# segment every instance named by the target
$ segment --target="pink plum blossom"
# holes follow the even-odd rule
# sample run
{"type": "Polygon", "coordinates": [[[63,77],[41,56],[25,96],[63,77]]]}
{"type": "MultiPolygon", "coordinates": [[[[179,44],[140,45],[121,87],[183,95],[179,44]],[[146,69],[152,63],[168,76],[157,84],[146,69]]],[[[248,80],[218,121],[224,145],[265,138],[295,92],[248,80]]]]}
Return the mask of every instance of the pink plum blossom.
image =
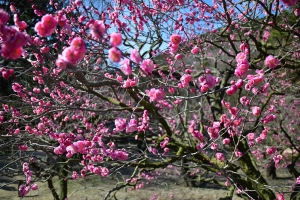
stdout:
{"type": "Polygon", "coordinates": [[[273,159],[275,163],[276,168],[280,167],[279,166],[279,162],[283,159],[282,155],[277,155],[273,156],[273,159]]]}
{"type": "Polygon", "coordinates": [[[105,33],[106,30],[104,22],[100,20],[97,20],[93,21],[93,22],[89,24],[89,28],[91,29],[91,33],[92,37],[96,38],[94,39],[98,39],[102,38],[105,33]]]}
{"type": "Polygon", "coordinates": [[[62,69],[65,69],[67,66],[67,62],[62,55],[58,55],[58,57],[56,61],[55,62],[56,66],[62,69]]]}
{"type": "Polygon", "coordinates": [[[206,74],[206,83],[209,89],[210,88],[211,89],[212,88],[216,85],[217,81],[216,80],[214,76],[213,78],[213,76],[208,74],[207,76],[206,74]]]}
{"type": "Polygon", "coordinates": [[[224,160],[225,162],[225,157],[223,153],[219,153],[219,152],[215,154],[216,159],[218,159],[218,160],[223,162],[224,160]]]}
{"type": "Polygon", "coordinates": [[[187,87],[189,83],[192,79],[192,76],[188,74],[184,74],[180,79],[182,88],[183,88],[187,87]]]}
{"type": "Polygon", "coordinates": [[[150,59],[146,59],[145,61],[144,59],[140,67],[146,75],[152,75],[152,71],[154,70],[154,64],[152,60],[150,59]]]}
{"type": "Polygon", "coordinates": [[[128,158],[128,153],[127,153],[124,151],[117,150],[115,153],[117,158],[121,161],[127,160],[128,158]]]}
{"type": "Polygon", "coordinates": [[[249,133],[247,136],[249,141],[253,141],[255,138],[255,134],[253,133],[249,133]]]}
{"type": "Polygon", "coordinates": [[[7,12],[2,9],[0,9],[0,25],[5,25],[8,21],[9,20],[9,16],[7,12]]]}
{"type": "Polygon", "coordinates": [[[242,79],[239,79],[235,84],[235,85],[237,88],[241,88],[243,86],[244,82],[242,79]]]}
{"type": "Polygon", "coordinates": [[[43,27],[47,28],[45,29],[50,29],[52,30],[56,28],[57,22],[55,18],[51,15],[49,14],[47,14],[43,16],[41,21],[43,25],[43,27]]]}
{"type": "Polygon", "coordinates": [[[300,15],[300,9],[296,8],[294,11],[295,16],[299,17],[300,15]]]}
{"type": "Polygon", "coordinates": [[[170,38],[171,43],[177,45],[179,45],[181,41],[181,36],[177,34],[173,34],[170,38]]]}
{"type": "Polygon", "coordinates": [[[193,48],[191,51],[192,54],[198,54],[200,50],[199,47],[196,46],[194,47],[193,48]]]}
{"type": "Polygon", "coordinates": [[[248,54],[249,54],[249,45],[245,42],[244,42],[240,45],[240,49],[243,53],[248,54]]]}
{"type": "Polygon", "coordinates": [[[36,184],[32,184],[31,187],[32,190],[37,190],[38,189],[38,185],[36,184]]]}
{"type": "Polygon", "coordinates": [[[22,151],[27,151],[28,147],[27,145],[18,145],[18,148],[22,151]]]}
{"type": "Polygon", "coordinates": [[[168,143],[169,142],[169,138],[167,137],[165,138],[164,139],[161,143],[160,141],[160,146],[162,149],[165,148],[165,147],[168,143]]]}
{"type": "Polygon", "coordinates": [[[137,82],[137,78],[135,77],[132,79],[129,78],[123,82],[123,86],[121,87],[127,88],[136,86],[137,82]]]}
{"type": "Polygon", "coordinates": [[[81,6],[82,4],[82,0],[75,0],[75,2],[74,2],[76,6],[81,6]]]}
{"type": "Polygon", "coordinates": [[[278,193],[276,196],[276,200],[285,200],[284,195],[283,193],[278,193]]]}
{"type": "Polygon", "coordinates": [[[150,98],[150,102],[157,101],[161,100],[165,98],[165,94],[163,89],[158,89],[152,88],[148,93],[148,94],[150,98]]]}
{"type": "Polygon", "coordinates": [[[241,97],[240,100],[241,104],[245,105],[249,105],[250,104],[250,100],[245,96],[241,97]]]}
{"type": "Polygon", "coordinates": [[[238,63],[237,68],[236,68],[234,73],[235,73],[236,76],[240,77],[246,74],[249,68],[249,64],[247,63],[238,63]]]}
{"type": "Polygon", "coordinates": [[[260,114],[260,107],[254,106],[255,107],[251,107],[252,114],[256,116],[259,116],[260,114]]]}
{"type": "Polygon", "coordinates": [[[121,65],[122,63],[121,68],[122,72],[126,75],[131,75],[132,73],[132,69],[130,65],[130,60],[126,58],[122,61],[121,65]]]}
{"type": "Polygon", "coordinates": [[[248,64],[247,55],[243,52],[241,52],[237,54],[236,57],[236,62],[239,64],[248,64]]]}
{"type": "Polygon", "coordinates": [[[237,150],[235,152],[235,156],[238,157],[242,157],[243,154],[241,154],[243,153],[237,150]]]}
{"type": "Polygon", "coordinates": [[[282,2],[288,6],[295,6],[293,5],[297,4],[298,0],[281,0],[282,2]]]}
{"type": "Polygon", "coordinates": [[[4,42],[1,46],[1,56],[5,58],[9,58],[10,59],[15,60],[19,58],[20,58],[24,51],[23,50],[22,46],[26,44],[27,42],[24,36],[18,33],[16,33],[13,39],[9,41],[4,42]]]}
{"type": "Polygon", "coordinates": [[[58,155],[63,154],[66,150],[65,146],[63,145],[61,145],[59,146],[54,149],[54,153],[58,155]]]}
{"type": "Polygon", "coordinates": [[[73,171],[72,175],[72,179],[75,180],[77,180],[79,177],[78,173],[75,171],[73,171]]]}
{"type": "Polygon", "coordinates": [[[265,30],[262,37],[264,42],[267,42],[270,35],[271,35],[269,31],[267,30],[265,30]]]}
{"type": "MultiPolygon", "coordinates": [[[[74,65],[76,65],[78,60],[77,58],[78,58],[75,51],[73,51],[75,50],[71,48],[73,47],[68,47],[64,49],[62,53],[62,56],[63,60],[64,60],[74,65]]],[[[63,62],[60,60],[58,61],[56,62],[63,62]]],[[[62,63],[55,63],[59,65],[62,63]]],[[[63,65],[64,64],[60,65],[63,66],[63,65]]]]}
{"type": "Polygon", "coordinates": [[[272,55],[270,55],[266,57],[265,61],[265,65],[270,68],[272,69],[276,67],[278,64],[278,60],[272,55]]]}
{"type": "Polygon", "coordinates": [[[113,47],[119,46],[122,42],[122,35],[119,33],[112,33],[110,36],[110,42],[113,47]]]}
{"type": "Polygon", "coordinates": [[[128,79],[124,81],[122,87],[125,88],[133,87],[137,85],[138,81],[139,80],[135,77],[132,79],[128,78],[128,79]]]}
{"type": "Polygon", "coordinates": [[[41,22],[38,22],[35,26],[35,30],[38,34],[39,35],[43,37],[50,36],[54,31],[56,27],[57,23],[56,19],[51,15],[49,14],[47,14],[43,16],[41,22]]]}
{"type": "Polygon", "coordinates": [[[230,138],[224,138],[222,142],[225,146],[226,145],[230,144],[230,138]]]}
{"type": "Polygon", "coordinates": [[[262,122],[266,124],[267,124],[275,120],[276,119],[276,115],[272,114],[268,114],[270,115],[264,116],[266,117],[262,119],[262,122]]]}
{"type": "Polygon", "coordinates": [[[86,17],[82,15],[80,16],[79,16],[78,20],[81,24],[82,23],[86,20],[86,17]]]}
{"type": "Polygon", "coordinates": [[[176,54],[175,57],[176,60],[182,59],[182,55],[180,54],[176,54]]]}
{"type": "Polygon", "coordinates": [[[204,138],[203,134],[198,131],[199,130],[195,130],[191,132],[192,135],[200,141],[203,141],[204,139],[204,138]]]}
{"type": "Polygon", "coordinates": [[[211,144],[211,149],[213,150],[217,150],[218,148],[218,144],[217,144],[213,142],[211,144]]]}
{"type": "Polygon", "coordinates": [[[267,148],[266,151],[267,154],[270,155],[275,153],[277,149],[275,148],[277,147],[269,147],[271,148],[267,148]]]}
{"type": "Polygon", "coordinates": [[[131,119],[127,125],[126,128],[126,133],[131,133],[137,131],[137,123],[136,119],[131,119]]]}
{"type": "Polygon", "coordinates": [[[131,51],[130,58],[133,62],[138,63],[139,63],[143,60],[142,59],[140,55],[138,50],[136,49],[132,49],[131,51]]]}
{"type": "Polygon", "coordinates": [[[66,147],[67,154],[66,157],[69,158],[73,156],[73,155],[77,153],[77,151],[78,151],[76,146],[72,144],[66,147]]]}
{"type": "Polygon", "coordinates": [[[228,95],[232,95],[236,93],[234,92],[236,92],[238,88],[234,85],[231,86],[231,87],[226,90],[226,94],[228,95]]]}
{"type": "Polygon", "coordinates": [[[27,194],[28,194],[30,190],[30,186],[26,186],[23,184],[19,186],[19,192],[21,197],[23,197],[27,194]]]}
{"type": "Polygon", "coordinates": [[[23,88],[23,86],[17,83],[12,83],[12,88],[14,91],[15,92],[21,92],[21,91],[23,88]]]}
{"type": "Polygon", "coordinates": [[[109,48],[108,54],[109,52],[108,56],[111,61],[116,62],[120,62],[120,61],[122,54],[120,50],[115,47],[114,47],[110,49],[109,48]]]}
{"type": "Polygon", "coordinates": [[[74,151],[76,151],[80,153],[86,153],[86,145],[84,141],[78,141],[73,143],[74,147],[74,151]]]}
{"type": "Polygon", "coordinates": [[[115,119],[115,126],[116,126],[115,130],[117,131],[121,131],[125,130],[127,122],[126,123],[126,119],[122,118],[119,118],[115,119]]]}
{"type": "Polygon", "coordinates": [[[77,51],[84,50],[86,49],[84,41],[81,37],[76,37],[72,40],[71,44],[71,48],[72,46],[73,50],[77,51]]]}

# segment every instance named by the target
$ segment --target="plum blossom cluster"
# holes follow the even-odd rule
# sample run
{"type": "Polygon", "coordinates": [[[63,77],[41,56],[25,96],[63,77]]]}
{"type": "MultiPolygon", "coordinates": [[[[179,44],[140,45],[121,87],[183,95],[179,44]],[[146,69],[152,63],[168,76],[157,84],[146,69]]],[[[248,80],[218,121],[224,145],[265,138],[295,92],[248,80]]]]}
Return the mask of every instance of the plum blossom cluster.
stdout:
{"type": "Polygon", "coordinates": [[[122,35],[119,33],[112,33],[110,36],[110,42],[112,47],[113,48],[109,49],[108,53],[108,57],[111,61],[116,62],[120,62],[122,56],[122,52],[116,47],[119,46],[122,42],[122,35]]]}
{"type": "MultiPolygon", "coordinates": [[[[136,49],[132,49],[131,52],[130,57],[130,61],[128,58],[124,58],[122,62],[121,60],[121,68],[122,72],[126,75],[131,75],[132,73],[131,61],[137,64],[139,64],[142,60],[141,56],[140,55],[138,50],[136,49]]],[[[143,73],[144,72],[147,76],[147,74],[151,75],[154,68],[154,65],[152,60],[148,59],[142,62],[141,67],[140,67],[143,73]]]]}
{"type": "Polygon", "coordinates": [[[279,162],[283,159],[282,155],[275,155],[273,158],[273,159],[275,163],[275,167],[278,168],[279,168],[279,162]]]}
{"type": "MultiPolygon", "coordinates": [[[[71,133],[67,134],[63,133],[50,133],[50,137],[58,141],[59,145],[54,149],[54,153],[58,155],[66,154],[66,158],[71,158],[74,154],[79,154],[83,155],[82,163],[84,166],[81,171],[81,175],[84,179],[88,170],[92,173],[97,174],[102,176],[106,176],[110,173],[107,168],[98,166],[98,163],[101,163],[106,156],[113,160],[119,159],[117,160],[123,161],[128,159],[128,154],[125,150],[115,149],[115,144],[112,142],[107,144],[107,146],[103,143],[101,134],[95,134],[91,140],[77,140],[80,139],[75,134],[71,133]]],[[[73,172],[73,178],[75,179],[79,178],[77,172],[73,172]]],[[[132,121],[131,124],[135,124],[132,121]]]]}
{"type": "Polygon", "coordinates": [[[169,142],[169,138],[167,137],[166,136],[162,142],[160,142],[160,148],[164,149],[164,151],[163,155],[165,155],[165,153],[166,153],[170,150],[168,149],[170,148],[166,147],[169,142]]]}
{"type": "Polygon", "coordinates": [[[1,72],[3,78],[5,79],[9,79],[14,73],[14,69],[10,69],[6,70],[5,68],[0,68],[0,72],[1,72]]]}
{"type": "Polygon", "coordinates": [[[138,130],[139,132],[146,131],[148,129],[149,125],[149,123],[150,119],[148,115],[148,111],[146,110],[145,109],[142,117],[140,120],[141,122],[140,126],[138,126],[138,130]]]}
{"type": "Polygon", "coordinates": [[[223,162],[224,160],[225,162],[225,157],[223,153],[218,152],[218,153],[215,154],[216,159],[217,159],[223,162]]]}
{"type": "Polygon", "coordinates": [[[273,55],[270,55],[266,57],[265,61],[265,65],[270,68],[272,69],[276,67],[277,66],[279,62],[278,61],[273,55]]]}
{"type": "Polygon", "coordinates": [[[5,25],[8,21],[9,20],[9,16],[7,12],[2,9],[0,9],[0,25],[5,25]]]}
{"type": "Polygon", "coordinates": [[[147,60],[143,60],[140,66],[140,68],[145,75],[150,76],[151,76],[154,69],[154,64],[152,60],[150,59],[145,59],[147,60]]]}
{"type": "MultiPolygon", "coordinates": [[[[33,171],[29,170],[29,165],[26,161],[24,164],[23,162],[23,171],[26,178],[26,182],[25,184],[21,184],[19,187],[19,193],[21,197],[23,197],[31,191],[29,190],[37,190],[38,188],[37,184],[33,183],[35,184],[30,184],[31,182],[32,176],[32,172],[33,171]]],[[[33,160],[30,161],[33,162],[33,160]]]]}
{"type": "MultiPolygon", "coordinates": [[[[268,133],[269,129],[266,127],[264,127],[264,129],[257,138],[255,135],[255,133],[251,132],[252,133],[248,133],[247,137],[249,146],[251,146],[251,147],[255,145],[255,143],[259,144],[260,143],[267,138],[268,133]]],[[[272,154],[276,152],[276,148],[271,147],[267,149],[267,154],[272,154]]]]}
{"type": "Polygon", "coordinates": [[[274,154],[277,150],[277,148],[275,147],[270,147],[266,149],[266,153],[269,155],[274,154]]]}
{"type": "Polygon", "coordinates": [[[156,89],[157,88],[152,88],[152,90],[151,88],[149,92],[148,89],[146,92],[150,99],[150,102],[162,100],[165,98],[165,94],[163,89],[162,88],[156,89]]]}
{"type": "Polygon", "coordinates": [[[23,32],[26,28],[27,27],[27,23],[24,21],[20,21],[19,18],[18,14],[14,14],[14,22],[16,26],[19,30],[19,31],[23,32]]]}
{"type": "Polygon", "coordinates": [[[292,6],[296,5],[299,1],[300,0],[281,0],[282,2],[288,6],[292,6]]]}
{"type": "Polygon", "coordinates": [[[128,88],[133,87],[137,85],[138,81],[137,77],[132,77],[134,78],[129,78],[124,81],[123,82],[122,87],[124,88],[128,88]]]}
{"type": "Polygon", "coordinates": [[[194,46],[191,51],[192,54],[198,54],[200,50],[200,48],[196,46],[194,46]]]}
{"type": "MultiPolygon", "coordinates": [[[[250,90],[254,88],[254,90],[252,90],[254,94],[257,94],[258,92],[259,91],[255,89],[254,86],[259,84],[262,83],[265,77],[264,75],[264,71],[262,70],[256,70],[256,74],[254,75],[250,74],[252,75],[247,75],[248,82],[245,85],[245,89],[249,91],[250,90]]],[[[267,90],[267,88],[262,89],[265,90],[267,90]]]]}
{"type": "Polygon", "coordinates": [[[56,61],[56,66],[62,69],[64,69],[66,68],[68,63],[72,64],[73,65],[77,65],[78,62],[82,60],[85,55],[86,51],[86,47],[83,39],[79,37],[77,37],[72,40],[71,45],[63,50],[62,55],[58,55],[58,59],[56,61]]]}
{"type": "Polygon", "coordinates": [[[106,28],[104,22],[100,20],[91,20],[87,25],[91,30],[91,34],[93,38],[98,40],[102,38],[104,35],[106,31],[106,28]]]}
{"type": "Polygon", "coordinates": [[[176,34],[173,34],[170,38],[170,44],[169,42],[170,49],[170,53],[174,54],[178,49],[179,47],[179,45],[182,39],[180,35],[176,34]]]}
{"type": "Polygon", "coordinates": [[[240,49],[243,53],[248,54],[249,54],[249,46],[246,42],[242,42],[241,46],[240,44],[240,49]]]}
{"type": "Polygon", "coordinates": [[[114,47],[113,46],[110,50],[109,48],[108,54],[108,58],[113,62],[118,62],[116,63],[120,62],[122,54],[122,53],[118,48],[114,47]]]}
{"type": "Polygon", "coordinates": [[[135,119],[130,119],[130,120],[127,124],[127,120],[124,118],[119,118],[115,119],[115,123],[116,129],[115,127],[114,132],[121,132],[125,130],[127,134],[128,133],[132,133],[138,131],[144,131],[148,128],[149,124],[148,123],[150,119],[149,119],[148,115],[148,111],[146,110],[145,110],[142,117],[140,119],[141,122],[139,124],[138,121],[135,119]]]}
{"type": "Polygon", "coordinates": [[[178,87],[181,88],[186,88],[191,80],[192,80],[192,76],[189,74],[184,74],[180,79],[180,83],[178,83],[178,87]]]}
{"type": "Polygon", "coordinates": [[[138,50],[136,49],[132,49],[130,55],[130,57],[131,61],[132,61],[138,64],[139,63],[143,60],[142,59],[140,55],[138,50]]]}
{"type": "MultiPolygon", "coordinates": [[[[227,108],[232,117],[228,118],[226,114],[221,115],[220,119],[220,123],[223,123],[223,126],[226,127],[230,127],[230,129],[228,129],[228,132],[231,137],[236,135],[240,135],[240,130],[239,132],[238,128],[242,123],[243,119],[240,115],[239,117],[239,108],[235,107],[232,107],[230,103],[223,100],[221,102],[224,107],[227,108]]],[[[229,144],[229,140],[227,141],[223,140],[223,144],[229,144]]]]}
{"type": "Polygon", "coordinates": [[[236,80],[238,81],[233,80],[229,83],[231,83],[231,86],[226,90],[226,94],[228,95],[232,95],[236,93],[238,89],[242,88],[242,87],[244,83],[245,82],[241,79],[236,80]]]}
{"type": "Polygon", "coordinates": [[[39,35],[43,37],[51,36],[54,31],[55,31],[57,23],[56,18],[49,14],[47,14],[42,17],[41,21],[36,24],[34,29],[38,34],[39,35]]]}
{"type": "Polygon", "coordinates": [[[196,123],[193,119],[190,123],[188,130],[188,132],[192,134],[193,138],[194,137],[201,142],[204,140],[204,137],[202,133],[199,132],[201,131],[195,130],[194,126],[195,128],[196,123]]]}
{"type": "Polygon", "coordinates": [[[1,9],[0,10],[0,19],[1,17],[0,24],[0,30],[1,48],[0,52],[2,57],[5,58],[13,60],[20,58],[23,53],[24,53],[23,46],[25,46],[30,39],[23,33],[18,31],[15,27],[6,26],[6,22],[7,23],[9,18],[8,13],[1,9]]]}
{"type": "Polygon", "coordinates": [[[219,137],[220,126],[221,126],[220,122],[214,122],[213,121],[212,126],[208,127],[207,130],[208,133],[211,139],[215,140],[216,139],[219,137]]]}
{"type": "Polygon", "coordinates": [[[206,92],[210,89],[214,87],[215,85],[219,83],[220,79],[219,77],[215,77],[211,75],[210,76],[210,71],[206,70],[207,74],[199,77],[198,80],[200,84],[200,91],[202,92],[206,92]]]}
{"type": "Polygon", "coordinates": [[[237,67],[235,70],[235,75],[239,77],[241,77],[246,74],[249,68],[249,63],[247,58],[247,54],[243,53],[245,52],[241,52],[239,53],[238,53],[236,57],[237,67]]]}
{"type": "Polygon", "coordinates": [[[126,58],[124,58],[122,62],[121,60],[121,68],[122,72],[126,75],[131,75],[132,73],[132,69],[130,64],[130,60],[126,58]]]}

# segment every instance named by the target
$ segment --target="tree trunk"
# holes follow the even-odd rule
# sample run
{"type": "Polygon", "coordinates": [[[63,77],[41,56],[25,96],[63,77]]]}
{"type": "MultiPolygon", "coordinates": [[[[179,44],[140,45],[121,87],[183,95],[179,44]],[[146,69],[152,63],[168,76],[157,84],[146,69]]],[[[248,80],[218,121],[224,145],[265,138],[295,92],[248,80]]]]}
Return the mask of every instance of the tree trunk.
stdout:
{"type": "MultiPolygon", "coordinates": [[[[68,182],[67,177],[68,179],[68,174],[67,167],[68,169],[68,164],[65,164],[61,167],[59,179],[60,191],[60,198],[61,200],[65,200],[67,198],[68,188],[68,182]]],[[[62,159],[63,162],[67,161],[64,159],[62,159]]]]}

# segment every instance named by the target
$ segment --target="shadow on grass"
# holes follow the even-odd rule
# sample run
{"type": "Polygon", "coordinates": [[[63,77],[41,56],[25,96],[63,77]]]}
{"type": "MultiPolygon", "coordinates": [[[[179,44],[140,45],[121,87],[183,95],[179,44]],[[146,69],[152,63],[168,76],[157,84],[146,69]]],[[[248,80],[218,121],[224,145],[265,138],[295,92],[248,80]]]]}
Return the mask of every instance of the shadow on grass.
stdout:
{"type": "Polygon", "coordinates": [[[278,177],[274,180],[292,180],[292,177],[290,176],[288,177],[278,177]]]}
{"type": "Polygon", "coordinates": [[[6,186],[4,186],[0,188],[1,190],[12,191],[16,191],[18,190],[14,187],[6,186]]]}

